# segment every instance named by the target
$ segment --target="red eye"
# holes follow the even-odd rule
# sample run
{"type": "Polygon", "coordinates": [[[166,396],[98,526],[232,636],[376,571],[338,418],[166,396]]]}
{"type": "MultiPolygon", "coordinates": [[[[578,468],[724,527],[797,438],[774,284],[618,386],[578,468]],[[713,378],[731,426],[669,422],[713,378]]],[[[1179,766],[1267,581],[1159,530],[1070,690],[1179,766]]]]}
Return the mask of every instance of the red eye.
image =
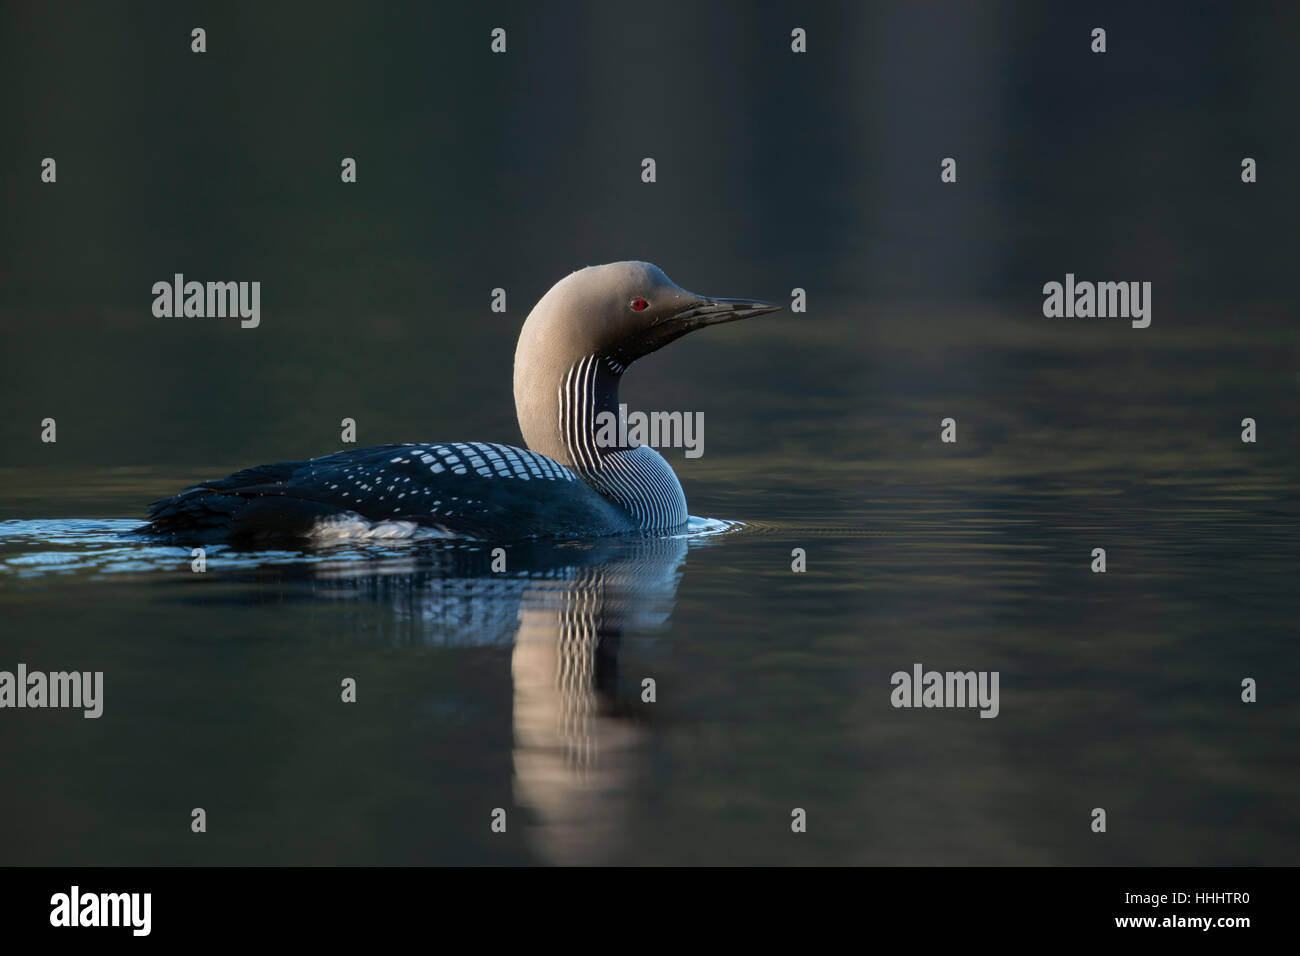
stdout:
{"type": "Polygon", "coordinates": [[[636,297],[630,301],[629,305],[632,310],[640,312],[648,308],[649,303],[644,298],[636,297]]]}

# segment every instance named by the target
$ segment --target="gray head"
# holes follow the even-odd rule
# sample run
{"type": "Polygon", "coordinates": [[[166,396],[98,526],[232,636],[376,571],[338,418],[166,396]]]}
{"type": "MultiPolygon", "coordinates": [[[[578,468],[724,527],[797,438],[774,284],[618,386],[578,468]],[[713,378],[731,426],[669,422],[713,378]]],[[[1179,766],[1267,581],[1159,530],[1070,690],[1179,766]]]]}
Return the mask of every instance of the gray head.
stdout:
{"type": "Polygon", "coordinates": [[[520,426],[529,447],[569,465],[567,450],[558,429],[558,389],[572,368],[592,356],[605,368],[603,390],[615,389],[612,395],[603,395],[600,404],[617,406],[616,382],[628,365],[695,329],[776,311],[781,307],[757,300],[712,298],[691,293],[674,284],[659,267],[645,262],[625,261],[581,269],[560,280],[543,296],[526,319],[515,351],[514,392],[520,426]]]}

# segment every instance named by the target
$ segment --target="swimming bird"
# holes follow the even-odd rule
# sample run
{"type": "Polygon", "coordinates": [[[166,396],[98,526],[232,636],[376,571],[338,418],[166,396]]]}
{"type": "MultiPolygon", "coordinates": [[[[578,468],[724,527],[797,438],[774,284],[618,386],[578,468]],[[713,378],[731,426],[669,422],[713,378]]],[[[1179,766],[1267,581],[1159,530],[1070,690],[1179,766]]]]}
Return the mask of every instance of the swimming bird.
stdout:
{"type": "Polygon", "coordinates": [[[561,279],[541,298],[524,322],[516,348],[513,384],[517,418],[527,448],[484,442],[390,444],[339,452],[308,460],[261,465],[191,487],[152,505],[143,533],[195,544],[216,542],[255,543],[274,539],[347,536],[402,537],[425,531],[441,536],[500,541],[558,537],[573,538],[626,534],[670,534],[685,528],[689,517],[684,492],[670,464],[650,446],[611,443],[596,421],[601,412],[618,413],[618,387],[630,364],[696,329],[776,311],[781,307],[757,300],[704,297],[682,289],[651,263],[628,261],[583,268],[561,279]]]}

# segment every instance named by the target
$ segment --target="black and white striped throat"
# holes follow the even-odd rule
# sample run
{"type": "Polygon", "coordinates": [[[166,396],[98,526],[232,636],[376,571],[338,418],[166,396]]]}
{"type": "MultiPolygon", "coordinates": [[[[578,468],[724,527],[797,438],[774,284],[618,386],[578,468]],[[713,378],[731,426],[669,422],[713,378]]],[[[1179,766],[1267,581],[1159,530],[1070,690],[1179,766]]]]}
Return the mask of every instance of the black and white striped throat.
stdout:
{"type": "Polygon", "coordinates": [[[629,512],[642,530],[658,532],[673,531],[685,525],[688,515],[684,493],[672,468],[658,452],[648,446],[602,447],[598,440],[597,416],[602,412],[618,413],[618,383],[625,366],[607,357],[592,355],[577,361],[564,377],[559,390],[559,427],[563,442],[575,472],[595,490],[629,512]]]}

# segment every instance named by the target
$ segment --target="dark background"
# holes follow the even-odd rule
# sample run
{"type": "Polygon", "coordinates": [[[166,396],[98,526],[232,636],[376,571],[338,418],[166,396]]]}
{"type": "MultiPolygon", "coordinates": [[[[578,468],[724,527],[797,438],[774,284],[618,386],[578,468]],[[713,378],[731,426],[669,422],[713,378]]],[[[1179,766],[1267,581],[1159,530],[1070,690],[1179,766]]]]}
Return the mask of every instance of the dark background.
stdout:
{"type": "MultiPolygon", "coordinates": [[[[694,291],[784,299],[795,285],[809,290],[809,313],[784,319],[792,339],[832,335],[865,382],[884,376],[869,342],[882,333],[933,341],[939,319],[982,311],[1034,322],[1042,335],[1042,283],[1063,278],[1152,281],[1155,321],[1146,332],[1099,319],[1067,329],[1081,349],[1101,341],[1142,349],[1142,368],[1160,368],[1189,326],[1207,324],[1230,336],[1295,316],[1297,106],[1299,9],[1293,4],[410,4],[395,10],[343,4],[48,4],[4,4],[0,29],[3,215],[0,224],[0,315],[5,343],[0,374],[0,461],[7,465],[217,463],[306,456],[337,445],[339,418],[358,418],[361,440],[516,439],[508,375],[518,325],[545,288],[575,267],[623,258],[649,258],[694,291]],[[197,280],[261,280],[262,327],[243,331],[231,320],[153,318],[151,285],[178,272],[197,280]],[[57,448],[35,440],[47,414],[60,420],[57,448]],[[808,29],[810,54],[789,52],[794,24],[808,29]],[[488,52],[492,27],[508,28],[508,54],[488,52]],[[341,157],[358,159],[359,183],[340,183],[341,157]],[[958,159],[958,184],[940,183],[939,160],[958,159]],[[190,53],[190,28],[207,28],[208,53],[190,53]],[[1259,161],[1259,183],[1240,182],[1241,157],[1259,161]],[[44,156],[58,160],[58,184],[38,181],[44,156]],[[1108,29],[1108,53],[1091,54],[1091,28],[1108,29]],[[488,310],[491,288],[509,292],[505,316],[488,310]],[[658,183],[640,183],[642,157],[657,159],[658,183]]],[[[649,396],[707,374],[821,387],[794,355],[756,370],[718,371],[713,342],[636,371],[649,396]]],[[[960,349],[925,388],[988,360],[976,349],[960,349]]],[[[1297,367],[1288,327],[1256,361],[1297,367]]],[[[1114,401],[1113,381],[1095,381],[1100,401],[1114,401]]]]}
{"type": "Polygon", "coordinates": [[[1294,864],[1300,851],[1295,556],[1300,507],[1296,265],[1300,7],[1293,4],[898,3],[876,4],[38,4],[0,5],[0,520],[0,619],[0,664],[105,671],[105,717],[27,710],[0,715],[0,863],[483,863],[1294,864]],[[514,603],[409,552],[255,558],[214,554],[206,575],[191,574],[189,553],[121,539],[149,500],[246,465],[336,451],[342,417],[357,419],[359,441],[518,441],[509,375],[518,327],[538,296],[575,267],[625,258],[651,259],[688,290],[786,301],[801,286],[810,306],[694,335],[631,369],[622,395],[633,408],[704,412],[705,457],[668,453],[695,515],[743,522],[745,529],[701,543],[656,579],[669,603],[657,632],[624,636],[622,699],[600,742],[634,739],[628,774],[559,807],[608,838],[592,852],[569,830],[488,832],[492,807],[527,821],[535,810],[521,794],[514,603]],[[892,709],[889,675],[914,663],[1001,672],[1001,716],[892,709]],[[153,318],[151,285],[179,271],[189,279],[262,281],[262,321],[153,318]],[[1065,277],[1153,283],[1153,323],[1042,317],[1042,285],[1065,277]],[[648,715],[636,694],[643,674],[659,679],[661,699],[648,715]],[[363,690],[355,709],[337,703],[338,679],[352,674],[363,690]],[[209,809],[210,833],[189,833],[191,807],[209,809]],[[358,159],[359,183],[339,182],[341,157],[358,159]],[[809,53],[790,53],[791,27],[807,28],[809,53]],[[494,26],[508,29],[508,54],[488,52],[494,26]],[[1258,704],[1239,701],[1244,676],[1260,680],[1258,704]],[[809,809],[808,834],[788,830],[794,806],[809,809]],[[1090,53],[1092,27],[1108,29],[1108,53],[1090,53]],[[1089,831],[1091,808],[1108,810],[1108,834],[1089,831]],[[58,418],[58,444],[39,442],[44,417],[58,418]],[[39,182],[44,156],[57,158],[58,184],[39,182]],[[957,158],[958,183],[940,183],[939,162],[957,158]],[[190,53],[190,28],[202,25],[209,52],[190,53]],[[1242,157],[1258,160],[1258,183],[1240,182],[1242,157]],[[658,160],[658,183],[639,181],[644,156],[658,160]],[[959,421],[955,446],[938,440],[946,416],[959,421]],[[1110,555],[1105,576],[1088,570],[1096,546],[1110,555]],[[790,573],[792,549],[807,549],[808,573],[790,573]],[[1259,421],[1259,442],[1240,442],[1245,416],[1259,421]],[[496,286],[508,289],[509,312],[489,311],[496,286]]]}

